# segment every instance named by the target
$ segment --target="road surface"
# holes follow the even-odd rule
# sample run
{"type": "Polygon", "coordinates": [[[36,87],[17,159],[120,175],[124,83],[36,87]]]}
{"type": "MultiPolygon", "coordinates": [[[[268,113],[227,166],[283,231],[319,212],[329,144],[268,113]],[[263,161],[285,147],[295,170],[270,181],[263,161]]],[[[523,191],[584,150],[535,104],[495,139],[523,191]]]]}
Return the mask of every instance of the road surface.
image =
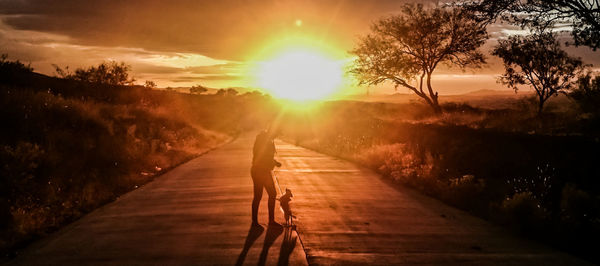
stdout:
{"type": "MultiPolygon", "coordinates": [[[[388,184],[374,173],[344,161],[278,141],[278,156],[284,167],[275,172],[282,189],[290,188],[293,192],[292,208],[296,215],[299,237],[292,231],[269,227],[250,229],[250,209],[252,194],[252,184],[249,174],[253,136],[243,136],[235,141],[175,168],[152,182],[91,213],[54,234],[33,244],[21,252],[9,265],[233,265],[237,264],[296,265],[366,264],[395,265],[435,265],[439,264],[472,265],[578,265],[586,262],[535,243],[514,237],[497,227],[410,190],[388,184]]],[[[265,193],[258,218],[264,223],[267,219],[265,193]]],[[[283,215],[278,211],[277,221],[283,222],[283,215]]]]}

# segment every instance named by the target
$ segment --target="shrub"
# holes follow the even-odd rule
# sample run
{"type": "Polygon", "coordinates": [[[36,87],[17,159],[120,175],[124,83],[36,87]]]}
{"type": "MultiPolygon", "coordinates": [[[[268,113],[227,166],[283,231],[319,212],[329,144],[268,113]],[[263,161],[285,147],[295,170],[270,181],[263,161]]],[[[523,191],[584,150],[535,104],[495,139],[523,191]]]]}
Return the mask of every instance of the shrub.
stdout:
{"type": "Polygon", "coordinates": [[[544,219],[546,215],[539,201],[533,196],[531,192],[522,192],[515,194],[511,197],[506,198],[501,205],[501,210],[503,213],[505,223],[525,233],[538,233],[543,231],[544,219]]]}
{"type": "Polygon", "coordinates": [[[54,65],[56,73],[61,78],[77,80],[79,81],[92,83],[114,85],[131,85],[135,80],[129,77],[129,72],[132,68],[123,62],[118,63],[114,61],[100,63],[98,66],[91,66],[87,68],[79,68],[75,70],[75,73],[71,73],[66,66],[65,70],[56,65],[54,65]]]}
{"type": "Polygon", "coordinates": [[[577,82],[577,86],[568,94],[571,98],[575,100],[578,105],[584,112],[591,113],[597,117],[600,113],[598,110],[598,104],[600,104],[600,75],[589,72],[584,75],[580,76],[577,82]]]}
{"type": "Polygon", "coordinates": [[[562,190],[561,196],[560,207],[561,212],[560,213],[561,221],[570,227],[580,227],[595,222],[597,226],[599,222],[598,220],[599,210],[598,199],[594,199],[588,192],[578,189],[572,184],[566,184],[562,190]]]}

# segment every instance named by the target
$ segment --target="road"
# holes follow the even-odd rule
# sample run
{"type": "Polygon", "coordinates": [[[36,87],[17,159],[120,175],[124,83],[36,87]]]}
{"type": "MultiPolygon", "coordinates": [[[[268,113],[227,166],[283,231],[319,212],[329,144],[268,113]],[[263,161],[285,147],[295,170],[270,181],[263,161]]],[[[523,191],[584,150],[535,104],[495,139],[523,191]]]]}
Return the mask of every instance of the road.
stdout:
{"type": "MultiPolygon", "coordinates": [[[[235,141],[188,162],[168,172],[154,181],[89,214],[52,235],[33,244],[21,252],[9,265],[232,265],[236,264],[345,265],[355,264],[388,265],[436,265],[443,264],[468,265],[586,265],[584,261],[533,242],[518,238],[493,225],[405,188],[391,185],[372,172],[344,161],[278,141],[278,157],[284,166],[276,172],[281,189],[290,188],[295,196],[291,206],[297,217],[296,221],[299,237],[293,231],[267,227],[256,229],[250,228],[250,204],[252,196],[252,184],[249,174],[252,140],[252,136],[243,136],[235,141]]],[[[259,213],[261,222],[266,222],[266,192],[259,213]]],[[[277,221],[283,222],[283,215],[278,211],[277,221]]]]}

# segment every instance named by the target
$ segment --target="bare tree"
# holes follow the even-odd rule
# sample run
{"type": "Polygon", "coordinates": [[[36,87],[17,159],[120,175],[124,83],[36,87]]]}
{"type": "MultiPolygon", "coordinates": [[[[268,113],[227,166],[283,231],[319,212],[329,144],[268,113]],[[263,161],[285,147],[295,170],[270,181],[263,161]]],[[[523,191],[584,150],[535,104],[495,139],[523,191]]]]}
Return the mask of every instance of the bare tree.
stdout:
{"type": "Polygon", "coordinates": [[[486,62],[484,56],[478,49],[488,37],[484,24],[476,18],[473,12],[457,7],[438,7],[427,9],[421,5],[405,4],[402,9],[400,14],[381,19],[372,25],[371,29],[372,33],[361,38],[356,48],[350,52],[357,56],[350,72],[356,75],[360,84],[376,85],[386,81],[392,82],[396,88],[400,86],[405,87],[412,91],[427,102],[437,114],[442,112],[438,102],[438,92],[432,88],[431,78],[437,66],[441,63],[463,69],[467,67],[477,67],[486,62]],[[416,86],[411,84],[411,80],[417,80],[416,86]]]}
{"type": "Polygon", "coordinates": [[[581,45],[588,46],[595,50],[600,47],[600,0],[467,0],[461,2],[473,10],[478,12],[483,17],[492,21],[500,18],[505,21],[525,27],[540,28],[547,28],[552,26],[556,23],[567,24],[571,26],[571,33],[575,45],[581,45]]]}
{"type": "Polygon", "coordinates": [[[554,33],[548,32],[544,32],[525,36],[512,36],[505,40],[500,40],[498,45],[493,49],[492,54],[499,57],[504,61],[505,73],[500,77],[499,81],[517,91],[520,85],[527,85],[533,88],[537,94],[538,102],[538,115],[542,114],[544,104],[551,96],[556,95],[560,92],[565,92],[572,87],[577,77],[584,69],[584,65],[580,59],[571,57],[561,48],[554,33]]]}

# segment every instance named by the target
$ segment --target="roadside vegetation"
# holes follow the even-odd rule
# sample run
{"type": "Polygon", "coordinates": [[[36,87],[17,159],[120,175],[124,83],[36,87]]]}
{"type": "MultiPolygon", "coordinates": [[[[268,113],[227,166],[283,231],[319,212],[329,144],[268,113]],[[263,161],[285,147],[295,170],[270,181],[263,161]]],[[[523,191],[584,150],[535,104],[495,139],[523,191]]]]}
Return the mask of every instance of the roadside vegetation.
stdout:
{"type": "Polygon", "coordinates": [[[0,63],[0,123],[3,129],[0,133],[0,249],[7,257],[31,240],[49,233],[129,191],[136,189],[169,169],[230,140],[238,134],[264,122],[264,116],[259,110],[268,110],[270,99],[259,93],[212,95],[196,95],[154,90],[146,87],[129,85],[128,67],[121,63],[103,63],[96,67],[91,67],[55,78],[34,73],[32,68],[17,61],[9,61],[5,55],[0,63]]]}
{"type": "Polygon", "coordinates": [[[491,110],[453,103],[441,104],[445,114],[439,117],[425,105],[352,102],[329,102],[322,106],[318,117],[292,114],[284,119],[284,138],[293,143],[361,164],[400,184],[406,185],[480,217],[502,224],[518,232],[551,244],[564,250],[592,259],[596,251],[593,243],[600,235],[600,172],[600,148],[598,126],[599,121],[575,106],[566,113],[549,102],[559,113],[548,112],[541,120],[537,115],[537,104],[534,99],[514,100],[514,108],[491,110]]]}

